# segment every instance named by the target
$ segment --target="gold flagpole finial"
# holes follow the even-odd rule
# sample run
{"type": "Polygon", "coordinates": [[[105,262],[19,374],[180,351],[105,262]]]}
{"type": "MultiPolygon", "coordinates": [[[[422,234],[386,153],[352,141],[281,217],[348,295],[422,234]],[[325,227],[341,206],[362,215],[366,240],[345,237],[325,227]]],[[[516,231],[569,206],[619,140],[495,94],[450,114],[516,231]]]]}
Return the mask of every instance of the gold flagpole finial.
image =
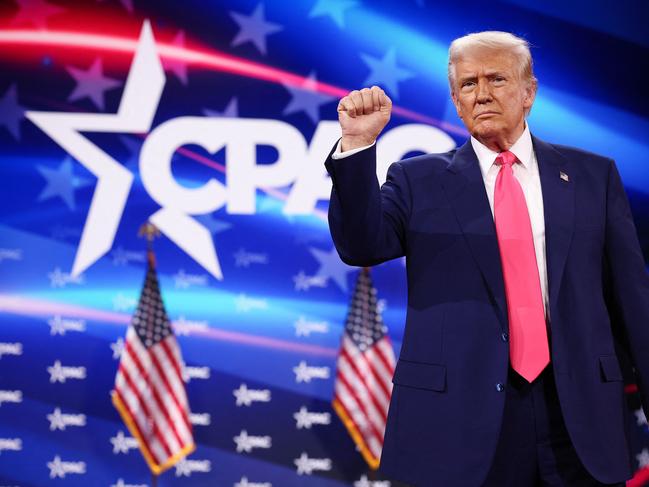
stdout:
{"type": "Polygon", "coordinates": [[[151,223],[147,221],[147,222],[142,225],[139,229],[138,234],[139,237],[146,237],[147,242],[151,243],[156,238],[160,237],[160,231],[156,226],[151,223]]]}

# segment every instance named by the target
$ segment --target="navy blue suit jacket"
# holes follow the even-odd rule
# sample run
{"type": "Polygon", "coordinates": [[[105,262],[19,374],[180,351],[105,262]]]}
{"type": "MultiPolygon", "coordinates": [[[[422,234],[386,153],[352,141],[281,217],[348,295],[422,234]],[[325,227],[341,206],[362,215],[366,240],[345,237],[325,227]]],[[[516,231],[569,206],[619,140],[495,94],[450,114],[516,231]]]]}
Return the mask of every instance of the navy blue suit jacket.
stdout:
{"type": "MultiPolygon", "coordinates": [[[[508,319],[500,258],[493,220],[478,161],[469,141],[460,148],[447,153],[420,156],[392,164],[382,188],[376,180],[375,147],[338,161],[329,157],[325,164],[333,182],[329,211],[330,230],[341,259],[350,265],[369,266],[406,255],[408,291],[407,317],[400,356],[396,368],[380,469],[390,476],[418,486],[480,486],[491,465],[501,426],[505,394],[497,384],[506,383],[509,357],[507,337],[508,319]]],[[[605,484],[622,481],[632,476],[632,460],[627,442],[624,384],[620,361],[622,354],[630,358],[646,412],[649,402],[649,281],[629,206],[616,166],[613,160],[565,146],[550,144],[532,137],[538,162],[543,196],[549,292],[550,345],[557,390],[567,428],[579,457],[592,475],[605,484]]]]}

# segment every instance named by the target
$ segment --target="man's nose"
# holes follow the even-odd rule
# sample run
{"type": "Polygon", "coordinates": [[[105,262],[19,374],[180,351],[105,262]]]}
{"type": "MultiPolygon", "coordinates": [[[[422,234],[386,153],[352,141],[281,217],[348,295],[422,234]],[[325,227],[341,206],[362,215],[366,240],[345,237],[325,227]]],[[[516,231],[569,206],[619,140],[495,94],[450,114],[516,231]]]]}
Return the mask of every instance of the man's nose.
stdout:
{"type": "Polygon", "coordinates": [[[479,80],[477,88],[478,88],[477,93],[477,103],[487,103],[492,101],[492,97],[488,80],[479,80]]]}

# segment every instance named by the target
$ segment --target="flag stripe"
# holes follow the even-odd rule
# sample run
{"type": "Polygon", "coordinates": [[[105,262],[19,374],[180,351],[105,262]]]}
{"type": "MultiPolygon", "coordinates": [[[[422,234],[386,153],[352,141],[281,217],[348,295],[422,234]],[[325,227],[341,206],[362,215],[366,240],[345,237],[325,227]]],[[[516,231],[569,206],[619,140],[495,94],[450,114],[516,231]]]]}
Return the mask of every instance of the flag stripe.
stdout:
{"type": "Polygon", "coordinates": [[[188,406],[186,395],[184,387],[185,382],[183,378],[182,370],[182,360],[180,356],[178,343],[174,336],[173,340],[172,342],[171,338],[167,338],[160,343],[167,356],[169,362],[176,373],[173,382],[179,386],[178,388],[174,389],[175,394],[185,408],[189,407],[188,406]]]}
{"type": "Polygon", "coordinates": [[[140,438],[140,445],[145,451],[145,457],[149,456],[153,460],[155,464],[159,464],[166,456],[162,450],[160,442],[155,442],[155,443],[148,441],[133,411],[129,406],[125,397],[120,387],[115,387],[114,392],[117,396],[128,417],[127,425],[131,426],[136,430],[131,433],[140,438]]]}
{"type": "MultiPolygon", "coordinates": [[[[343,347],[341,353],[346,355],[349,361],[355,364],[358,369],[360,374],[367,386],[368,390],[377,392],[377,397],[381,399],[382,407],[387,409],[391,392],[385,385],[385,375],[382,376],[380,371],[373,367],[371,363],[364,354],[362,354],[348,338],[344,337],[343,347]],[[383,391],[383,395],[379,394],[383,391]],[[379,391],[375,386],[378,386],[379,391]]],[[[388,379],[391,380],[391,373],[388,379]]]]}
{"type": "Polygon", "coordinates": [[[374,349],[378,355],[381,360],[387,371],[391,371],[394,370],[395,364],[395,358],[392,346],[388,337],[384,337],[382,340],[378,341],[374,349]]]}
{"type": "MultiPolygon", "coordinates": [[[[170,445],[174,450],[183,448],[183,442],[178,432],[176,423],[172,419],[171,415],[175,412],[170,410],[169,398],[158,372],[155,355],[152,353],[149,354],[152,366],[146,372],[143,368],[137,356],[132,356],[134,362],[140,373],[143,377],[147,377],[147,381],[150,391],[158,410],[162,414],[154,416],[154,421],[159,422],[160,426],[167,427],[171,433],[174,443],[170,445]]],[[[126,350],[129,354],[134,355],[132,345],[136,340],[126,343],[126,350]]]]}
{"type": "Polygon", "coordinates": [[[392,382],[391,382],[394,371],[394,366],[386,367],[386,362],[381,358],[383,357],[376,346],[372,350],[368,350],[364,355],[368,365],[376,374],[383,390],[388,391],[386,396],[390,397],[392,382]]]}
{"type": "Polygon", "coordinates": [[[132,388],[136,387],[125,363],[119,365],[124,368],[119,370],[124,381],[118,384],[122,393],[122,397],[127,401],[126,403],[135,414],[134,418],[138,423],[141,430],[145,433],[144,439],[151,443],[157,440],[164,451],[159,453],[161,453],[160,458],[164,459],[170,454],[174,439],[170,437],[167,431],[159,427],[159,422],[154,419],[161,414],[151,402],[147,402],[146,397],[141,394],[139,390],[132,388]]]}
{"type": "Polygon", "coordinates": [[[173,431],[174,431],[182,448],[188,441],[191,442],[191,435],[188,417],[183,413],[184,409],[179,403],[176,394],[168,380],[168,376],[164,374],[163,369],[158,358],[159,349],[152,351],[151,356],[155,371],[156,379],[162,383],[158,386],[163,390],[161,396],[165,402],[165,406],[169,414],[169,419],[173,431]],[[180,438],[181,432],[183,439],[180,438]],[[173,420],[170,419],[173,415],[173,420]]]}
{"type": "Polygon", "coordinates": [[[123,366],[134,376],[138,378],[137,382],[134,381],[135,385],[140,387],[137,390],[141,399],[143,404],[146,403],[150,411],[147,415],[149,419],[160,427],[162,432],[166,433],[164,436],[167,444],[173,449],[180,446],[180,442],[166,426],[167,421],[165,417],[164,405],[161,402],[150,373],[152,366],[147,370],[144,369],[137,355],[131,346],[134,342],[133,340],[125,345],[125,355],[122,362],[123,366]]]}
{"type": "Polygon", "coordinates": [[[368,392],[376,401],[376,407],[382,411],[382,415],[385,419],[385,412],[387,409],[389,402],[389,394],[385,394],[385,392],[380,385],[380,381],[373,377],[372,372],[362,373],[361,368],[372,369],[365,360],[365,358],[360,354],[355,361],[349,354],[348,348],[342,348],[339,360],[345,359],[356,374],[362,381],[365,388],[368,392]]]}
{"type": "Polygon", "coordinates": [[[364,416],[365,420],[366,428],[360,428],[366,432],[370,432],[374,435],[382,442],[383,432],[379,430],[371,418],[365,406],[359,397],[356,390],[350,386],[345,376],[339,373],[338,377],[337,386],[341,388],[342,392],[346,393],[343,397],[348,400],[342,402],[347,405],[349,400],[353,400],[357,407],[357,411],[364,416]]]}
{"type": "Polygon", "coordinates": [[[382,441],[378,442],[376,439],[363,434],[359,431],[357,422],[352,419],[352,415],[343,402],[342,398],[338,394],[334,394],[334,408],[338,414],[342,416],[343,421],[346,427],[351,430],[350,432],[361,452],[372,468],[378,467],[382,446],[382,441]],[[367,440],[372,440],[370,445],[367,440]]]}
{"type": "Polygon", "coordinates": [[[377,456],[381,455],[379,450],[378,454],[371,446],[375,440],[382,444],[383,435],[373,427],[366,415],[361,409],[357,399],[354,398],[349,389],[342,381],[337,381],[335,388],[335,393],[344,407],[349,417],[353,422],[355,426],[362,436],[364,443],[372,454],[377,456]]]}
{"type": "MultiPolygon", "coordinates": [[[[159,430],[157,421],[152,420],[153,416],[147,404],[143,399],[125,367],[123,362],[122,362],[119,369],[128,387],[128,393],[123,396],[127,399],[131,398],[130,407],[135,410],[141,409],[146,417],[149,421],[143,424],[150,426],[151,430],[149,436],[144,438],[147,439],[153,437],[157,438],[160,442],[167,456],[170,456],[172,451],[163,433],[159,430]],[[137,404],[132,404],[133,400],[135,400],[137,404]],[[133,407],[138,405],[140,407],[133,407]]],[[[142,424],[139,425],[142,429],[142,424]]]]}
{"type": "Polygon", "coordinates": [[[352,385],[352,389],[363,402],[366,407],[370,410],[370,416],[374,423],[380,426],[385,423],[387,417],[384,406],[381,405],[374,394],[372,394],[371,389],[367,384],[363,382],[355,363],[349,360],[344,350],[339,359],[338,364],[339,375],[343,376],[347,383],[352,385]]]}

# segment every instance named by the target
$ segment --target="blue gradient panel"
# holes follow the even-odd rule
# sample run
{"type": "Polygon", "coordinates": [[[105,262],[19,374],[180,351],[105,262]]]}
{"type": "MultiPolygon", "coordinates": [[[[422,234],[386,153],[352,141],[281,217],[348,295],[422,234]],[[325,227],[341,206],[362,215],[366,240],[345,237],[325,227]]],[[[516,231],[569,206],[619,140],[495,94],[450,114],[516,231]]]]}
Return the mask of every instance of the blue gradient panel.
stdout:
{"type": "MultiPolygon", "coordinates": [[[[385,131],[408,124],[427,124],[431,130],[444,131],[460,146],[467,138],[448,96],[446,48],[453,39],[471,31],[498,29],[521,34],[530,40],[540,89],[529,122],[532,132],[545,140],[579,147],[615,158],[629,195],[643,251],[649,256],[649,106],[643,75],[649,71],[649,38],[644,23],[646,6],[635,1],[585,8],[578,2],[531,3],[520,1],[442,3],[425,0],[338,2],[334,0],[181,2],[137,0],[94,2],[12,0],[0,3],[0,285],[0,485],[40,486],[67,485],[151,486],[152,479],[145,462],[110,400],[121,345],[145,276],[145,242],[136,236],[140,225],[163,206],[151,193],[151,181],[140,169],[142,147],[160,124],[188,116],[222,120],[224,125],[210,137],[227,139],[212,153],[193,139],[174,152],[169,171],[178,187],[197,192],[213,179],[224,189],[228,203],[189,215],[209,236],[224,275],[221,281],[166,233],[155,244],[161,291],[187,366],[187,388],[197,449],[185,462],[159,476],[158,486],[258,486],[386,487],[390,481],[369,470],[331,406],[337,352],[358,269],[345,266],[337,258],[326,222],[327,199],[322,192],[323,161],[338,135],[326,126],[336,119],[336,102],[343,93],[368,83],[384,86],[398,109],[385,131]],[[77,276],[70,276],[99,178],[26,117],[24,111],[115,114],[119,108],[142,26],[149,19],[166,79],[149,131],[90,131],[82,135],[128,170],[134,178],[109,251],[77,276]],[[233,211],[228,205],[244,193],[232,183],[248,156],[225,144],[240,136],[263,138],[275,128],[288,134],[252,148],[254,163],[271,171],[252,189],[250,211],[233,211]],[[301,215],[284,212],[299,191],[300,179],[311,170],[315,177],[306,187],[314,196],[301,215]],[[302,408],[331,415],[328,423],[298,429],[294,414],[302,408]],[[271,438],[271,447],[238,452],[234,438],[242,433],[271,438]],[[249,390],[270,391],[270,401],[238,406],[235,394],[244,383],[249,390]],[[312,367],[329,367],[329,378],[298,382],[294,368],[303,362],[312,367]],[[57,364],[84,370],[86,378],[54,382],[49,370],[57,364]],[[293,174],[273,183],[281,146],[292,154],[293,174]],[[244,120],[262,123],[256,132],[238,133],[226,124],[244,120]],[[328,462],[329,467],[300,472],[301,455],[328,462]],[[89,39],[60,37],[60,33],[105,35],[96,46],[89,39]],[[51,420],[57,410],[68,418],[63,429],[51,420]],[[207,54],[211,62],[194,63],[186,55],[207,54]],[[181,50],[180,58],[168,57],[170,45],[181,50]],[[133,42],[119,49],[119,39],[133,42]]],[[[406,299],[406,269],[401,259],[374,268],[371,272],[396,354],[401,346],[406,299]]],[[[629,428],[639,480],[649,465],[649,432],[632,385],[628,388],[629,428]]],[[[185,233],[190,246],[199,241],[199,233],[185,233]]],[[[252,171],[242,181],[253,181],[252,171]]]]}

